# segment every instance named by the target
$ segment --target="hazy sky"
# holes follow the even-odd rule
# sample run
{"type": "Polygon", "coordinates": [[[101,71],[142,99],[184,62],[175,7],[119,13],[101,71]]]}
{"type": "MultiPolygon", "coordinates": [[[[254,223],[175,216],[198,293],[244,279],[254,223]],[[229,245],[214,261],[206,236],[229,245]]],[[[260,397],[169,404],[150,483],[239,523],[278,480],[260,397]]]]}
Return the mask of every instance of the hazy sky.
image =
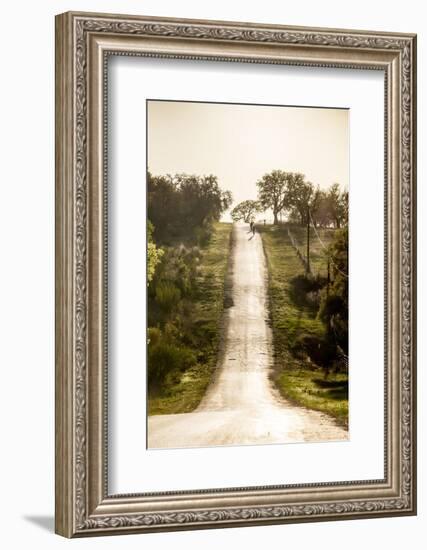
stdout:
{"type": "Polygon", "coordinates": [[[344,109],[332,109],[292,107],[157,101],[148,101],[148,167],[153,175],[184,173],[203,175],[212,174],[217,175],[220,187],[233,193],[233,206],[245,199],[257,199],[256,181],[264,174],[276,169],[304,173],[309,181],[324,188],[335,182],[348,189],[349,181],[349,111],[344,109]]]}

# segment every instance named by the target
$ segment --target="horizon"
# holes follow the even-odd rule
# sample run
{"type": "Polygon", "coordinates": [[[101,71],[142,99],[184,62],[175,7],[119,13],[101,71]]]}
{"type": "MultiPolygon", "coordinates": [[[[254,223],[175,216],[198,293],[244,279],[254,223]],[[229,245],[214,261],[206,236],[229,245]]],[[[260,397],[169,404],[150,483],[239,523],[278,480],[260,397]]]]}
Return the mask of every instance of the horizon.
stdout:
{"type": "MultiPolygon", "coordinates": [[[[247,199],[257,200],[257,181],[265,174],[277,169],[301,173],[315,186],[325,189],[337,182],[342,189],[349,189],[349,111],[345,109],[212,103],[179,101],[147,100],[147,164],[152,174],[156,176],[181,173],[216,176],[221,189],[231,191],[233,198],[232,207],[222,214],[220,221],[231,222],[230,212],[240,202],[247,199]]],[[[258,220],[273,218],[268,210],[259,214],[258,220]]]]}

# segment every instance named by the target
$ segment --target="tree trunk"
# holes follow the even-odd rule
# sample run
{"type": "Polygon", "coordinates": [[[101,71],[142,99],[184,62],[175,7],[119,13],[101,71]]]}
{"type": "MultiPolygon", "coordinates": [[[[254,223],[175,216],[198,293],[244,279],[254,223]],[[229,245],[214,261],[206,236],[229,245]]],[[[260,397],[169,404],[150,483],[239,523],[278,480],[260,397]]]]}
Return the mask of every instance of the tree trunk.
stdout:
{"type": "Polygon", "coordinates": [[[278,225],[279,221],[278,223],[278,214],[275,210],[273,213],[274,217],[274,225],[278,225]]]}

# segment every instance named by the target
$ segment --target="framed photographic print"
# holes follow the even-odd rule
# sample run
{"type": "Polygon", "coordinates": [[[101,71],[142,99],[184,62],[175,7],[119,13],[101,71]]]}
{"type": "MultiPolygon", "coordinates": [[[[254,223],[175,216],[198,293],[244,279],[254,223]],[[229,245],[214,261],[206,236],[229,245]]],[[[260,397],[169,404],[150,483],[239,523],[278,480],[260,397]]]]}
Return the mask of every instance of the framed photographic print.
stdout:
{"type": "Polygon", "coordinates": [[[67,537],[416,514],[415,319],[416,36],[410,34],[305,28],[70,12],[56,17],[56,532],[67,537]]]}

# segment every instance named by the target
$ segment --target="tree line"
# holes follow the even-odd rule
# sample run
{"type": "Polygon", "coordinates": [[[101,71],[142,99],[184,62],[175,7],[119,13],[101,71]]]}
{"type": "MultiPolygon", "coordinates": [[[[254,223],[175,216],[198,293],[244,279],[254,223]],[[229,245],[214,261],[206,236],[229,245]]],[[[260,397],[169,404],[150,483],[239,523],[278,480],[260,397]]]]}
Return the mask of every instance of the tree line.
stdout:
{"type": "Polygon", "coordinates": [[[200,290],[197,283],[199,266],[204,248],[210,242],[214,224],[231,205],[232,197],[230,192],[221,190],[216,175],[201,176],[185,174],[155,176],[147,172],[147,232],[148,334],[148,377],[149,393],[160,392],[178,380],[181,372],[204,362],[212,344],[207,327],[196,318],[195,304],[200,302],[200,290]]]}
{"type": "Polygon", "coordinates": [[[348,222],[349,197],[347,190],[342,191],[338,183],[332,184],[328,189],[324,190],[308,181],[302,173],[290,172],[279,170],[275,170],[264,175],[257,181],[258,195],[257,200],[246,200],[240,203],[232,210],[231,215],[233,221],[243,221],[247,223],[254,219],[257,213],[270,209],[272,211],[275,225],[279,224],[279,215],[283,212],[287,217],[288,221],[302,225],[306,225],[311,222],[315,227],[327,228],[332,227],[339,229],[346,226],[348,222]]]}
{"type": "Polygon", "coordinates": [[[153,176],[148,170],[147,177],[147,278],[148,285],[152,282],[157,267],[160,263],[165,251],[161,247],[170,247],[178,242],[200,246],[206,243],[210,236],[213,222],[218,221],[222,213],[229,208],[232,202],[232,194],[228,191],[221,191],[216,176],[212,175],[202,176],[182,174],[153,176]]]}
{"type": "Polygon", "coordinates": [[[216,175],[206,175],[202,176],[182,174],[154,176],[148,171],[147,180],[147,207],[148,217],[153,227],[153,238],[160,244],[168,245],[178,240],[195,242],[200,245],[202,239],[208,237],[213,222],[219,220],[222,213],[229,208],[232,202],[232,196],[230,192],[221,190],[216,175]]]}

